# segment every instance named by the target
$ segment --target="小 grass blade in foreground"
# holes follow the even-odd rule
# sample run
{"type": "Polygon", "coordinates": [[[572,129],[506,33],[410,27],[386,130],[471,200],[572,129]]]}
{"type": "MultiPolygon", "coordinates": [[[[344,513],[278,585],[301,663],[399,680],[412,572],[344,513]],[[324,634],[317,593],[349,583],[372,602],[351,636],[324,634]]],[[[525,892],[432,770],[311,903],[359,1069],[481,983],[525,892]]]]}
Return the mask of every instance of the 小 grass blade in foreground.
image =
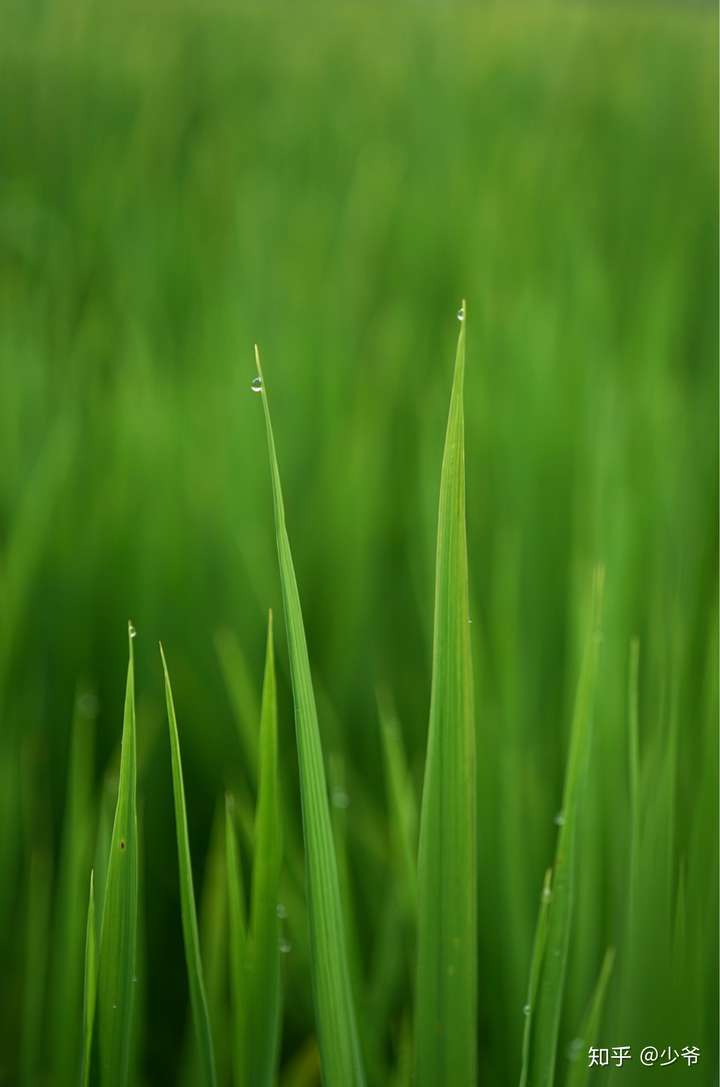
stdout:
{"type": "Polygon", "coordinates": [[[282,492],[266,391],[256,348],[259,385],[264,406],[274,505],[277,546],[288,643],[295,715],[306,862],[306,877],[310,932],[313,987],[324,1087],[362,1087],[364,1076],[351,989],[337,868],[328,802],[325,769],[299,595],[286,526],[282,492]]]}
{"type": "Polygon", "coordinates": [[[588,1058],[588,1046],[598,1044],[598,1035],[607,988],[613,969],[615,954],[614,948],[609,948],[605,955],[590,1005],[579,1035],[574,1041],[571,1056],[572,1062],[565,1087],[586,1087],[591,1073],[588,1058]]]}
{"type": "Polygon", "coordinates": [[[576,832],[578,803],[587,770],[601,618],[603,570],[600,566],[594,571],[590,625],[585,647],[575,702],[568,759],[553,874],[547,925],[546,949],[541,968],[536,1007],[532,1009],[528,1087],[554,1087],[557,1046],[564,991],[574,896],[576,853],[576,832]]]}
{"type": "Polygon", "coordinates": [[[97,984],[96,961],[95,903],[94,894],[94,874],[91,869],[86,931],[84,977],[83,1024],[82,1072],[81,1079],[82,1087],[88,1087],[90,1079],[90,1073],[97,984]]]}
{"type": "Polygon", "coordinates": [[[415,1040],[415,1074],[417,1087],[474,1087],[477,1074],[476,766],[465,509],[464,432],[463,400],[466,322],[463,304],[441,475],[437,538],[433,664],[428,743],[422,802],[418,858],[418,950],[415,1040]]]}
{"type": "Polygon", "coordinates": [[[127,1087],[130,1046],[133,1018],[134,979],[136,966],[138,887],[138,837],[136,799],[137,777],[135,719],[133,628],[129,624],[129,657],[117,802],[111,838],[101,925],[98,984],[98,1008],[101,1076],[102,1087],[127,1087]]]}
{"type": "Polygon", "coordinates": [[[247,931],[242,874],[235,820],[235,804],[232,796],[226,795],[225,815],[225,830],[230,958],[230,979],[232,1014],[231,1029],[232,1062],[235,1087],[247,1087],[245,1075],[245,1049],[247,1004],[245,979],[246,975],[247,931]]]}
{"type": "Polygon", "coordinates": [[[247,1037],[253,1041],[246,1051],[247,1082],[255,1087],[272,1087],[275,1078],[280,1022],[280,964],[278,903],[282,846],[278,776],[277,728],[277,703],[274,658],[272,616],[270,612],[268,623],[266,658],[262,702],[259,747],[259,784],[255,828],[250,935],[248,953],[247,1037]]]}
{"type": "Polygon", "coordinates": [[[203,1079],[207,1087],[215,1087],[216,1081],[214,1051],[202,969],[189,842],[183,776],[176,716],[170,680],[163,648],[160,646],[163,669],[170,739],[175,819],[177,840],[182,922],[191,1006],[196,1033],[199,1058],[203,1079]]]}
{"type": "Polygon", "coordinates": [[[544,956],[547,933],[547,918],[548,908],[551,897],[551,870],[547,870],[544,880],[533,948],[528,989],[527,1002],[523,1010],[525,1017],[525,1026],[523,1035],[522,1054],[522,1066],[520,1082],[520,1087],[526,1087],[528,1081],[530,1048],[533,1010],[535,1006],[537,992],[541,968],[544,956]]]}

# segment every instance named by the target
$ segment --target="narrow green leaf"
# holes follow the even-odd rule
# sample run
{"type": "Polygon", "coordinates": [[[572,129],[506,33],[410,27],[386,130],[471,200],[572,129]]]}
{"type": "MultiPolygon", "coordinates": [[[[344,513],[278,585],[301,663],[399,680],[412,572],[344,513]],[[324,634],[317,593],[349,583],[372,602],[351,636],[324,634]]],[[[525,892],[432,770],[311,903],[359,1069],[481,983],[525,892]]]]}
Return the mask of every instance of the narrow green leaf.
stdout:
{"type": "Polygon", "coordinates": [[[520,1087],[525,1087],[528,1082],[531,1032],[540,974],[545,952],[547,933],[547,918],[549,903],[551,899],[551,869],[547,870],[544,880],[533,947],[526,1005],[523,1010],[525,1021],[522,1050],[522,1066],[520,1082],[520,1087]]]}
{"type": "Polygon", "coordinates": [[[636,914],[640,834],[639,801],[639,669],[640,649],[638,639],[633,638],[630,648],[628,686],[628,747],[629,769],[630,819],[631,828],[630,837],[629,872],[628,932],[631,937],[634,929],[636,914]]]}
{"type": "Polygon", "coordinates": [[[386,696],[378,694],[378,705],[384,760],[386,787],[389,811],[389,823],[395,839],[395,847],[401,862],[407,903],[414,920],[417,912],[417,878],[416,853],[417,805],[398,722],[386,696]]]}
{"type": "Polygon", "coordinates": [[[286,525],[281,484],[266,390],[256,347],[256,358],[264,408],[272,483],[277,545],[287,633],[295,714],[305,848],[313,987],[324,1087],[359,1087],[365,1084],[351,989],[337,869],[328,801],[325,770],[301,606],[286,525]]]}
{"type": "Polygon", "coordinates": [[[229,794],[226,798],[226,819],[225,823],[230,957],[230,980],[232,1003],[232,1040],[234,1083],[236,1087],[252,1087],[246,1084],[245,1069],[246,1006],[245,974],[247,947],[247,931],[242,874],[235,821],[233,799],[229,794]]]}
{"type": "Polygon", "coordinates": [[[417,1087],[470,1087],[477,1082],[477,1014],[476,765],[465,512],[464,430],[463,399],[466,323],[463,318],[459,335],[441,475],[437,539],[433,663],[428,743],[421,813],[418,859],[418,958],[416,991],[415,1070],[417,1087]]]}
{"type": "Polygon", "coordinates": [[[82,1016],[83,1037],[82,1056],[82,1072],[81,1079],[82,1087],[89,1087],[97,986],[95,909],[94,886],[94,873],[91,869],[85,940],[83,1015],[82,1016]]]}
{"type": "Polygon", "coordinates": [[[99,959],[98,999],[101,1075],[103,1087],[124,1087],[127,1083],[133,1016],[134,983],[136,964],[138,894],[138,835],[136,801],[136,743],[133,645],[134,629],[129,625],[129,661],[126,692],[117,805],[111,838],[102,916],[99,959]]]}
{"type": "Polygon", "coordinates": [[[160,649],[163,667],[170,741],[180,888],[181,911],[190,998],[197,1039],[203,1081],[209,1087],[214,1087],[216,1081],[214,1051],[202,969],[189,842],[182,766],[175,708],[167,665],[162,645],[160,649]]]}
{"type": "Polygon", "coordinates": [[[589,1080],[590,1072],[587,1054],[589,1046],[598,1044],[598,1035],[607,988],[613,970],[615,951],[610,947],[605,954],[592,999],[579,1034],[573,1041],[570,1053],[571,1064],[565,1087],[586,1087],[589,1080]]]}
{"type": "Polygon", "coordinates": [[[528,1087],[554,1087],[556,1057],[574,899],[578,804],[587,770],[600,631],[603,577],[602,567],[594,572],[590,629],[587,636],[575,702],[568,760],[553,873],[552,890],[547,926],[547,941],[538,988],[537,1010],[533,1017],[531,1033],[528,1087]]]}
{"type": "Polygon", "coordinates": [[[255,1087],[273,1087],[277,1057],[280,1021],[280,965],[278,904],[282,846],[278,778],[277,702],[273,642],[272,612],[268,622],[267,645],[259,741],[259,787],[255,825],[251,925],[248,962],[247,1037],[253,1040],[246,1053],[247,1082],[255,1087]]]}
{"type": "Polygon", "coordinates": [[[215,643],[219,661],[232,707],[244,756],[244,764],[252,785],[256,785],[256,769],[258,765],[258,747],[257,724],[260,712],[256,690],[246,657],[235,634],[229,630],[222,630],[216,635],[215,643]]]}
{"type": "Polygon", "coordinates": [[[30,861],[25,912],[25,952],[21,1027],[21,1082],[24,1087],[34,1087],[38,1080],[41,1060],[44,1050],[42,1043],[42,1029],[46,983],[46,970],[51,894],[51,862],[49,853],[43,847],[33,850],[30,861]]]}

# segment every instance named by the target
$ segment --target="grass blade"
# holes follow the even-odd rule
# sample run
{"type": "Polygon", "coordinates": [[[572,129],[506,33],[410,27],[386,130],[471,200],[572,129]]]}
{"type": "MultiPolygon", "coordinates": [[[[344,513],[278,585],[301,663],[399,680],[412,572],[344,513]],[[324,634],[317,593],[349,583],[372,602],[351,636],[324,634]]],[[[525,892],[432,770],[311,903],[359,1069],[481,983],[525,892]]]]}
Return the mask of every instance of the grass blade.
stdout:
{"type": "Polygon", "coordinates": [[[520,1081],[520,1087],[526,1087],[528,1081],[531,1034],[533,1017],[541,969],[544,957],[547,935],[547,920],[548,908],[551,897],[551,871],[549,868],[545,876],[540,904],[533,948],[528,988],[527,1002],[523,1010],[525,1017],[525,1026],[523,1035],[522,1054],[522,1067],[520,1081]]]}
{"type": "Polygon", "coordinates": [[[272,485],[279,564],[287,632],[295,715],[306,860],[306,876],[309,916],[313,987],[324,1087],[358,1087],[365,1084],[351,989],[337,868],[328,802],[325,770],[300,600],[286,526],[281,484],[266,391],[256,347],[256,358],[265,416],[272,485]]]}
{"type": "Polygon", "coordinates": [[[100,1041],[101,1080],[104,1087],[124,1087],[127,1083],[133,1015],[134,982],[136,962],[138,894],[138,837],[136,799],[137,782],[133,640],[135,631],[129,625],[129,661],[126,692],[117,804],[111,838],[101,925],[98,989],[98,1010],[100,1041]]]}
{"type": "Polygon", "coordinates": [[[89,896],[86,927],[84,977],[83,1018],[82,1017],[83,1031],[82,1066],[81,1081],[82,1087],[88,1087],[90,1080],[90,1074],[97,985],[96,946],[94,881],[94,873],[91,869],[89,896]]]}
{"type": "Polygon", "coordinates": [[[268,622],[267,647],[262,702],[259,747],[259,786],[255,827],[251,924],[248,968],[247,1035],[254,1043],[247,1050],[247,1082],[255,1087],[273,1087],[279,1037],[281,996],[278,904],[282,845],[278,778],[277,709],[272,617],[270,612],[268,622]]]}
{"type": "Polygon", "coordinates": [[[573,908],[575,879],[576,829],[579,798],[586,774],[590,741],[590,730],[595,684],[600,627],[603,581],[603,568],[596,568],[593,579],[591,624],[585,647],[575,702],[561,814],[553,873],[552,891],[547,926],[547,943],[538,990],[537,1009],[533,1016],[531,1033],[528,1087],[553,1087],[555,1080],[555,1066],[573,908]]]}
{"type": "Polygon", "coordinates": [[[615,952],[613,948],[608,948],[603,961],[591,1002],[580,1031],[573,1043],[571,1053],[571,1064],[565,1087],[586,1087],[589,1080],[590,1070],[587,1056],[588,1046],[598,1043],[598,1035],[607,989],[614,965],[615,952]]]}
{"type": "Polygon", "coordinates": [[[229,941],[230,945],[230,981],[233,1017],[232,1022],[232,1059],[235,1087],[246,1087],[245,1065],[246,1009],[245,970],[247,946],[247,927],[243,886],[234,810],[235,806],[233,799],[229,794],[226,798],[226,818],[225,822],[229,941]]]}
{"type": "Polygon", "coordinates": [[[437,1087],[441,1084],[468,1087],[476,1082],[477,1036],[476,768],[469,616],[467,547],[466,543],[463,399],[466,323],[463,318],[459,335],[441,475],[437,539],[433,668],[428,743],[421,813],[418,859],[418,951],[415,1040],[415,1070],[417,1087],[437,1087]]]}
{"type": "Polygon", "coordinates": [[[163,668],[170,740],[180,888],[181,911],[190,998],[197,1039],[202,1078],[207,1087],[214,1087],[216,1080],[214,1052],[201,960],[188,832],[183,776],[176,716],[169,674],[162,644],[160,650],[163,668]]]}

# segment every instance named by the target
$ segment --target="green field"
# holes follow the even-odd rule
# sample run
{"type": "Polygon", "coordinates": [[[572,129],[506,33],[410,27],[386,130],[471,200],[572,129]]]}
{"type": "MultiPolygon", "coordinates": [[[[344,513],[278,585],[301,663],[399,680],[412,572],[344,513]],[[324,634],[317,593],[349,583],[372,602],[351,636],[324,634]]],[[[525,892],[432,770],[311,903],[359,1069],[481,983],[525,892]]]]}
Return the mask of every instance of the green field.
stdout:
{"type": "MultiPolygon", "coordinates": [[[[467,924],[439,1012],[475,1035],[478,1085],[515,1087],[520,1081],[531,963],[545,870],[571,875],[573,907],[563,922],[556,887],[544,917],[548,949],[529,1028],[529,1087],[583,1087],[588,1045],[633,1047],[630,1064],[590,1071],[589,1084],[718,1084],[718,380],[717,19],[709,7],[409,4],[234,6],[225,2],[140,5],[5,0],[0,32],[0,1085],[79,1085],[89,876],[94,868],[100,972],[91,1082],[122,1085],[121,1063],[98,1060],[120,1043],[105,984],[110,963],[129,974],[129,1085],[204,1087],[183,942],[178,854],[160,641],[164,643],[177,718],[203,971],[219,1087],[263,1087],[265,1073],[245,1067],[272,1000],[278,999],[279,1043],[267,1042],[280,1087],[319,1085],[319,1037],[328,1087],[343,1087],[341,1033],[353,1006],[366,1087],[404,1087],[439,1054],[425,949],[467,924]],[[123,861],[112,850],[130,618],[134,625],[138,839],[122,836],[123,861]],[[323,748],[319,755],[287,556],[279,569],[263,404],[269,401],[323,748]],[[458,398],[453,398],[436,564],[441,467],[459,330],[465,332],[464,433],[470,624],[463,613],[458,398]],[[272,889],[281,837],[278,952],[253,973],[244,960],[251,897],[272,889]],[[476,787],[458,796],[443,740],[462,718],[464,751],[477,748],[476,787]],[[260,724],[268,609],[275,615],[278,796],[269,687],[260,724]],[[698,1066],[640,1067],[640,1049],[700,1047],[698,1066]],[[127,873],[139,868],[137,958],[118,919],[133,901],[127,873]],[[608,948],[615,957],[597,1025],[585,1020],[608,948]],[[475,877],[446,876],[473,851],[477,889],[464,916],[459,901],[475,877]],[[596,676],[586,650],[594,581],[604,580],[602,611],[595,591],[596,676]],[[472,653],[474,715],[457,709],[471,687],[464,642],[472,653]],[[257,342],[268,395],[252,395],[257,342]],[[570,752],[578,752],[576,788],[562,794],[570,752]],[[568,967],[552,982],[551,947],[568,967]],[[431,685],[436,726],[427,765],[431,685]],[[298,703],[299,774],[291,677],[298,703]],[[111,921],[99,930],[106,887],[111,921]]],[[[469,1087],[476,1075],[455,1053],[432,1087],[469,1087]]],[[[116,833],[131,794],[127,759],[116,833]]]]}

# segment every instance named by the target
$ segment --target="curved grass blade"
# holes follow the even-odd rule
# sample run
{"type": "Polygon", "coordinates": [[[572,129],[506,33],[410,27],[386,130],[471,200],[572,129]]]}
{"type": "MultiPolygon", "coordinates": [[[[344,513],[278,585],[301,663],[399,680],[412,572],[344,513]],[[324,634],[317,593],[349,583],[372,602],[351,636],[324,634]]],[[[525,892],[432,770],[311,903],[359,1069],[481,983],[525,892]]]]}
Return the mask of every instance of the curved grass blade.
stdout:
{"type": "Polygon", "coordinates": [[[247,947],[247,929],[241,868],[234,811],[235,805],[232,797],[227,794],[225,829],[228,902],[228,918],[230,953],[230,982],[232,1002],[231,1034],[232,1058],[235,1087],[251,1087],[246,1084],[245,1071],[246,1005],[245,971],[247,947]]]}
{"type": "Polygon", "coordinates": [[[91,869],[89,896],[86,927],[84,977],[82,1070],[81,1079],[82,1087],[88,1087],[90,1080],[90,1073],[97,984],[95,913],[94,882],[94,873],[91,869]]]}
{"type": "Polygon", "coordinates": [[[305,849],[313,987],[324,1087],[361,1087],[365,1082],[351,989],[337,868],[328,802],[325,770],[300,600],[286,526],[281,484],[265,385],[256,348],[256,358],[265,416],[274,505],[277,546],[287,634],[295,714],[305,849]]]}
{"type": "Polygon", "coordinates": [[[526,1087],[528,1081],[531,1033],[532,1024],[540,974],[545,951],[547,934],[547,916],[549,903],[551,899],[551,871],[549,868],[545,876],[540,904],[533,948],[526,1006],[523,1010],[525,1017],[525,1026],[523,1035],[522,1056],[522,1066],[520,1082],[520,1087],[526,1087]]]}
{"type": "Polygon", "coordinates": [[[98,1008],[101,1079],[103,1087],[127,1087],[133,1017],[134,982],[136,963],[138,895],[138,835],[136,801],[137,777],[135,719],[133,628],[129,625],[129,658],[121,751],[118,797],[110,843],[110,849],[103,906],[100,942],[98,986],[98,1008]]]}
{"type": "Polygon", "coordinates": [[[436,567],[433,668],[428,743],[421,812],[418,860],[418,958],[416,991],[415,1070],[417,1087],[473,1087],[477,1076],[477,1022],[476,777],[465,508],[463,388],[464,383],[466,322],[463,304],[440,483],[436,567]]]}
{"type": "Polygon", "coordinates": [[[183,775],[176,716],[169,674],[162,644],[160,650],[163,668],[170,740],[174,800],[180,886],[181,911],[190,998],[197,1039],[198,1050],[203,1082],[209,1087],[215,1087],[216,1080],[214,1050],[201,961],[188,831],[183,775]]]}
{"type": "Polygon", "coordinates": [[[587,1058],[587,1048],[598,1041],[598,1035],[607,988],[613,969],[615,954],[614,948],[608,948],[603,961],[591,1002],[579,1034],[573,1043],[571,1053],[572,1062],[566,1082],[566,1087],[586,1087],[589,1080],[590,1070],[587,1058]]]}
{"type": "Polygon", "coordinates": [[[280,965],[278,904],[282,846],[278,779],[277,708],[272,616],[270,611],[268,623],[266,658],[262,702],[259,747],[259,787],[255,825],[250,936],[248,961],[247,1036],[253,1040],[246,1053],[247,1082],[255,1087],[272,1087],[275,1077],[280,1025],[280,965]]]}
{"type": "Polygon", "coordinates": [[[603,581],[603,569],[599,567],[594,571],[590,628],[585,647],[575,702],[560,822],[553,873],[552,894],[548,914],[546,951],[543,960],[538,988],[537,1008],[531,1029],[528,1087],[554,1087],[557,1046],[564,990],[574,895],[576,855],[576,831],[578,804],[587,770],[600,629],[603,581]]]}

